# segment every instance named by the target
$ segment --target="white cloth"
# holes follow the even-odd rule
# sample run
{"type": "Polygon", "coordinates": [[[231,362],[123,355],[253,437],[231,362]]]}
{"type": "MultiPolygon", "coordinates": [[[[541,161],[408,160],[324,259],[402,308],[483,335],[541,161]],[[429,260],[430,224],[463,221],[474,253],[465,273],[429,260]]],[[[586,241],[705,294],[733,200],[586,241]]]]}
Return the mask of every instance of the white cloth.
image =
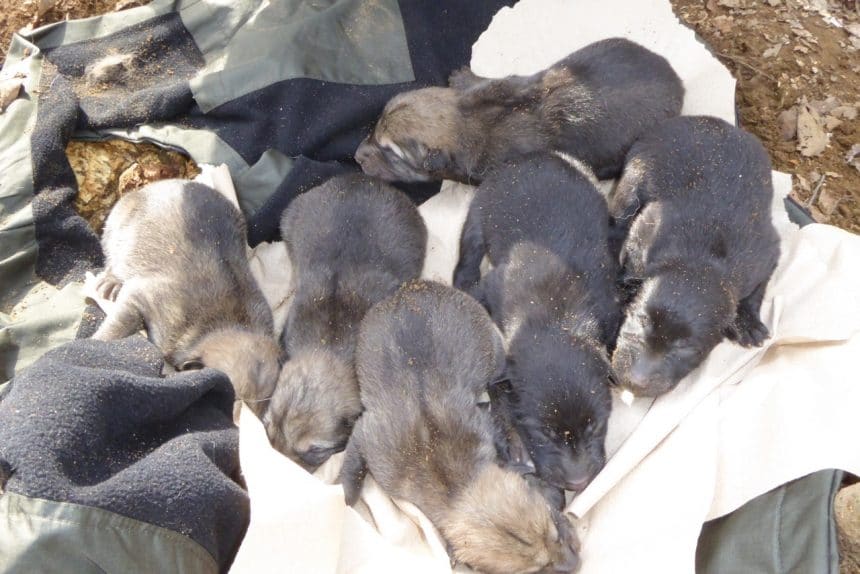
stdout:
{"type": "MultiPolygon", "coordinates": [[[[745,349],[725,341],[676,390],[654,401],[638,399],[628,408],[616,399],[607,444],[610,460],[588,488],[568,505],[569,514],[576,516],[582,545],[582,574],[639,572],[692,573],[698,534],[704,521],[727,514],[751,499],[783,483],[823,468],[841,468],[860,475],[860,451],[849,443],[860,395],[856,372],[860,341],[860,238],[829,226],[811,225],[801,230],[789,223],[781,199],[790,191],[790,177],[774,172],[774,219],[782,237],[782,259],[769,286],[761,313],[773,336],[760,349],[745,349]]],[[[342,488],[333,484],[342,456],[335,456],[312,477],[270,448],[260,422],[246,409],[241,420],[240,456],[251,497],[251,524],[232,572],[370,573],[389,572],[443,573],[452,571],[441,540],[432,525],[410,504],[389,499],[369,477],[356,510],[344,506],[342,488]]],[[[615,36],[626,36],[667,57],[686,84],[684,114],[708,114],[734,121],[734,79],[676,19],[667,0],[523,0],[513,8],[501,10],[473,48],[472,67],[477,74],[491,76],[535,72],[594,40],[615,36]]],[[[430,240],[424,276],[449,283],[456,260],[459,234],[472,193],[468,187],[446,182],[442,192],[419,209],[428,225],[430,240]]],[[[282,244],[266,244],[254,250],[251,267],[276,311],[278,328],[283,324],[290,297],[289,266],[282,244]]]]}

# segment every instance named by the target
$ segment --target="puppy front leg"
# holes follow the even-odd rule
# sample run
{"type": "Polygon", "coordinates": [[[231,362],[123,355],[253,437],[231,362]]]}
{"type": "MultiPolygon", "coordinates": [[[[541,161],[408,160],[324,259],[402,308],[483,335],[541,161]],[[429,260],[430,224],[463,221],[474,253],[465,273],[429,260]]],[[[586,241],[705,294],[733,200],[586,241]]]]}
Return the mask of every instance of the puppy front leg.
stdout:
{"type": "Polygon", "coordinates": [[[473,290],[480,280],[480,265],[486,251],[480,217],[480,210],[473,204],[469,210],[461,235],[459,260],[454,272],[453,285],[458,289],[469,292],[473,290]]]}
{"type": "Polygon", "coordinates": [[[760,318],[760,311],[768,280],[765,280],[756,287],[750,295],[740,301],[737,308],[737,313],[734,321],[725,331],[726,337],[745,347],[760,346],[769,336],[769,331],[760,318]]]}
{"type": "Polygon", "coordinates": [[[112,313],[106,316],[98,330],[92,335],[92,339],[105,341],[121,339],[132,335],[143,327],[143,318],[133,300],[133,297],[126,291],[121,291],[116,301],[116,306],[112,313]]]}

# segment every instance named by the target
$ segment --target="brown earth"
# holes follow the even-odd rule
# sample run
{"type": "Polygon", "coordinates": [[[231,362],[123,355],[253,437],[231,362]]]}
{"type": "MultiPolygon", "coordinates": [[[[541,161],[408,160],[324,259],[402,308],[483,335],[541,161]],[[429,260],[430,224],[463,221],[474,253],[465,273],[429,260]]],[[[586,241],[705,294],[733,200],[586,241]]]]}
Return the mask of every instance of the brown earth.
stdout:
{"type": "Polygon", "coordinates": [[[795,175],[792,195],[811,212],[816,221],[829,223],[860,233],[860,156],[852,166],[846,160],[849,150],[860,142],[860,0],[681,0],[671,0],[676,14],[702,37],[715,55],[730,69],[737,80],[736,98],[741,125],[759,137],[769,151],[776,169],[795,175]],[[801,121],[807,122],[800,136],[814,135],[822,151],[810,157],[804,156],[792,128],[798,125],[788,113],[779,118],[783,112],[803,103],[809,104],[801,121]]]}

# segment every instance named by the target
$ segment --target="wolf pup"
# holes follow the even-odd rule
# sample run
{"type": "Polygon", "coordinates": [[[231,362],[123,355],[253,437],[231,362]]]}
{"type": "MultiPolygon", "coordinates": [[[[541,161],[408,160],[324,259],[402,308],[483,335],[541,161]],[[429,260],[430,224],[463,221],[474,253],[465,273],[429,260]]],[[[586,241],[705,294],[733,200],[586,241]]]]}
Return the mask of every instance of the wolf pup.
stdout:
{"type": "Polygon", "coordinates": [[[680,380],[701,364],[713,348],[725,337],[744,346],[759,346],[770,334],[760,319],[760,309],[768,282],[780,256],[779,238],[771,220],[772,185],[770,160],[760,142],[753,136],[715,117],[687,117],[672,118],[640,139],[631,149],[623,175],[609,202],[617,234],[626,238],[621,249],[622,274],[632,302],[628,307],[613,358],[613,366],[621,384],[638,396],[657,396],[674,388],[680,380]]]}
{"type": "Polygon", "coordinates": [[[551,509],[540,493],[515,471],[498,465],[491,414],[478,406],[479,398],[504,369],[504,346],[484,309],[468,295],[437,283],[414,281],[371,310],[362,322],[356,354],[356,365],[365,411],[357,421],[346,452],[341,476],[347,502],[354,505],[368,470],[388,495],[410,501],[418,506],[439,529],[455,560],[487,573],[574,572],[578,562],[573,535],[565,517],[551,509]]]}
{"type": "Polygon", "coordinates": [[[616,178],[622,169],[625,154],[637,137],[660,122],[680,113],[684,92],[682,81],[664,58],[627,39],[613,38],[595,42],[573,53],[545,70],[530,76],[510,76],[498,80],[477,77],[467,68],[452,75],[449,88],[433,87],[402,93],[389,101],[372,133],[358,147],[354,157],[365,172],[387,180],[416,181],[450,179],[466,183],[479,183],[488,173],[508,160],[536,151],[560,151],[575,156],[589,165],[600,179],[616,178]]]}
{"type": "Polygon", "coordinates": [[[296,198],[282,215],[281,230],[296,278],[295,296],[281,338],[287,357],[264,419],[270,440],[277,449],[311,471],[345,446],[355,420],[362,408],[353,363],[354,348],[360,322],[369,308],[397,290],[401,284],[419,276],[425,256],[427,232],[416,207],[404,194],[385,183],[359,173],[336,177],[296,198]]]}
{"type": "Polygon", "coordinates": [[[153,183],[123,196],[111,211],[104,228],[102,244],[106,257],[106,270],[98,277],[97,292],[117,305],[94,334],[93,339],[109,340],[127,337],[145,326],[151,341],[160,348],[167,361],[179,370],[206,367],[216,368],[227,374],[235,388],[237,397],[245,400],[258,414],[273,391],[278,376],[280,351],[274,336],[271,310],[251,274],[247,259],[245,222],[237,207],[216,191],[202,184],[184,180],[166,180],[153,183]]]}
{"type": "Polygon", "coordinates": [[[508,342],[508,379],[511,387],[510,408],[524,444],[541,478],[554,487],[582,491],[605,463],[604,443],[611,406],[610,386],[611,372],[607,349],[613,341],[621,318],[615,287],[616,266],[608,251],[608,214],[605,202],[586,174],[553,154],[537,154],[510,164],[496,171],[478,187],[462,232],[460,257],[453,284],[471,292],[485,304],[508,342]],[[481,280],[479,264],[486,253],[494,268],[481,280]]]}

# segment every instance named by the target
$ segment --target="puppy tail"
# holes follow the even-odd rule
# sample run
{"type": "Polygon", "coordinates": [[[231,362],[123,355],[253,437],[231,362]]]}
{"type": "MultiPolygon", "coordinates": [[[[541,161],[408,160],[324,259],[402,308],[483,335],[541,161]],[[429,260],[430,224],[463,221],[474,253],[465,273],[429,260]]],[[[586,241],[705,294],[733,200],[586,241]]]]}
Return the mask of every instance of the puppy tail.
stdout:
{"type": "Polygon", "coordinates": [[[365,476],[368,470],[366,461],[361,453],[355,438],[351,438],[346,447],[342,467],[340,473],[340,479],[344,492],[345,501],[347,505],[352,506],[358,501],[365,476]]]}

